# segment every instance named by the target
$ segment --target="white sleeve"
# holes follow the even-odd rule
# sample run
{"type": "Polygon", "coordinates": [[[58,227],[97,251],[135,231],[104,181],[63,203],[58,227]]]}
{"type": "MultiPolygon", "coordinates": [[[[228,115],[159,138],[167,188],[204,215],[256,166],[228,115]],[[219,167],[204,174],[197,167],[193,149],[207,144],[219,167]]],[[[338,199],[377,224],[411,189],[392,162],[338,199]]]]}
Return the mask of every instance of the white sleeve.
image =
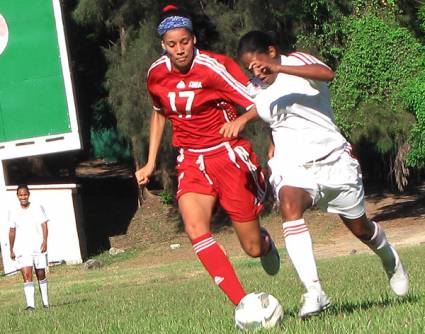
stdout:
{"type": "Polygon", "coordinates": [[[12,210],[9,210],[8,213],[8,222],[9,228],[16,228],[16,222],[14,218],[14,216],[12,210]]]}
{"type": "Polygon", "coordinates": [[[324,66],[330,69],[330,67],[323,62],[317,58],[309,54],[301,52],[295,52],[290,54],[289,53],[288,60],[292,63],[289,65],[297,66],[315,64],[319,64],[324,66]]]}
{"type": "Polygon", "coordinates": [[[39,209],[39,213],[40,217],[39,217],[41,222],[40,224],[47,222],[49,220],[47,216],[46,212],[43,206],[41,205],[39,205],[40,211],[39,209]]]}

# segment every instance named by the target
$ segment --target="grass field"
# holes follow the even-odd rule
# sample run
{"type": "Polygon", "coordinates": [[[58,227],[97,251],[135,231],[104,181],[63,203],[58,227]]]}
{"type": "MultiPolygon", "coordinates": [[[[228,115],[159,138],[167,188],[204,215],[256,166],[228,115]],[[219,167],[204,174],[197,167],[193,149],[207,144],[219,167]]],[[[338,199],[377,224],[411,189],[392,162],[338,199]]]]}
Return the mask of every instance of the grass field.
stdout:
{"type": "MultiPolygon", "coordinates": [[[[214,285],[198,263],[194,261],[183,261],[161,266],[144,268],[136,265],[135,257],[144,255],[131,252],[119,255],[111,260],[104,254],[102,258],[106,264],[103,268],[87,272],[80,266],[63,266],[51,267],[49,275],[50,309],[46,310],[39,307],[33,312],[24,311],[24,298],[20,276],[0,278],[0,333],[237,333],[233,320],[233,307],[214,285]]],[[[401,255],[409,272],[411,281],[411,293],[405,298],[398,298],[392,295],[378,259],[371,255],[354,255],[318,261],[323,286],[333,301],[332,307],[322,315],[306,321],[298,320],[297,313],[302,289],[295,276],[293,268],[289,265],[287,254],[282,254],[283,266],[277,276],[269,277],[263,272],[258,260],[246,259],[235,261],[235,266],[248,291],[266,291],[277,297],[283,305],[285,317],[281,327],[259,332],[276,333],[425,333],[425,246],[401,249],[401,255]]],[[[39,306],[40,298],[37,290],[36,298],[39,306]]]]}

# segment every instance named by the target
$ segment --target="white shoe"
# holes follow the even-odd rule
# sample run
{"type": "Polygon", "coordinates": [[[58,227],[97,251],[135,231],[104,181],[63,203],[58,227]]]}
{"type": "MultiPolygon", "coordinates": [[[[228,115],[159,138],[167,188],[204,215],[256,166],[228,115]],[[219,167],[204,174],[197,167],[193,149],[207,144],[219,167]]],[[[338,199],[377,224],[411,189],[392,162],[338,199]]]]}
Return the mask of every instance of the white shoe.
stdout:
{"type": "Polygon", "coordinates": [[[261,227],[261,233],[270,244],[270,249],[267,254],[261,256],[261,263],[266,273],[270,275],[276,275],[278,272],[280,268],[280,256],[276,247],[270,235],[267,230],[263,227],[261,227]]]}
{"type": "Polygon", "coordinates": [[[394,293],[399,296],[404,296],[408,293],[409,285],[408,275],[404,269],[398,254],[394,248],[390,246],[394,254],[395,260],[395,266],[390,268],[384,267],[389,280],[390,286],[394,293]]]}
{"type": "Polygon", "coordinates": [[[327,295],[322,291],[311,290],[302,296],[303,304],[299,312],[299,316],[303,319],[305,319],[311,316],[316,315],[325,310],[330,306],[331,302],[327,295]]]}

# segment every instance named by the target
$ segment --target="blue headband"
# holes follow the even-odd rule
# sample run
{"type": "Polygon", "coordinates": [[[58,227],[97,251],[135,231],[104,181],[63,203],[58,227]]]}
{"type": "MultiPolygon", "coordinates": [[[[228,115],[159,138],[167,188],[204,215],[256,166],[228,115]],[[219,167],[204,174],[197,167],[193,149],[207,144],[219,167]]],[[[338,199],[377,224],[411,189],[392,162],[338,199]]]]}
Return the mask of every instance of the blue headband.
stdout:
{"type": "Polygon", "coordinates": [[[185,28],[192,32],[193,30],[192,23],[190,19],[180,16],[172,16],[165,18],[158,26],[157,31],[160,36],[163,36],[167,31],[178,28],[185,28]]]}

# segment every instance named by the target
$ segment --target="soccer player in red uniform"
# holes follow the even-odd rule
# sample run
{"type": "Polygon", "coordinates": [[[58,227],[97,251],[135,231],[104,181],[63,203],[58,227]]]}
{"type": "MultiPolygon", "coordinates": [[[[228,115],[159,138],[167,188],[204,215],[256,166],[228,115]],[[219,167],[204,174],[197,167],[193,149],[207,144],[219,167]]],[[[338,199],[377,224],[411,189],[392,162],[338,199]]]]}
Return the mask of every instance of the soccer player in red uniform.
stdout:
{"type": "Polygon", "coordinates": [[[153,102],[153,110],[151,118],[148,163],[135,173],[139,185],[146,185],[153,173],[166,119],[171,121],[173,129],[173,145],[181,151],[177,159],[178,184],[177,197],[179,209],[182,216],[186,232],[192,243],[194,251],[215,282],[236,306],[246,294],[228,258],[211,234],[210,225],[214,209],[218,201],[230,217],[243,249],[250,256],[259,257],[266,272],[272,275],[278,273],[280,262],[279,255],[270,236],[265,229],[260,227],[258,217],[266,191],[264,178],[250,143],[239,137],[247,122],[257,117],[255,108],[245,85],[249,81],[235,61],[224,55],[198,50],[195,46],[196,40],[190,18],[181,10],[173,6],[166,6],[157,27],[165,54],[152,64],[148,72],[147,87],[153,102]],[[234,104],[246,108],[247,112],[238,117],[234,104]]]}

